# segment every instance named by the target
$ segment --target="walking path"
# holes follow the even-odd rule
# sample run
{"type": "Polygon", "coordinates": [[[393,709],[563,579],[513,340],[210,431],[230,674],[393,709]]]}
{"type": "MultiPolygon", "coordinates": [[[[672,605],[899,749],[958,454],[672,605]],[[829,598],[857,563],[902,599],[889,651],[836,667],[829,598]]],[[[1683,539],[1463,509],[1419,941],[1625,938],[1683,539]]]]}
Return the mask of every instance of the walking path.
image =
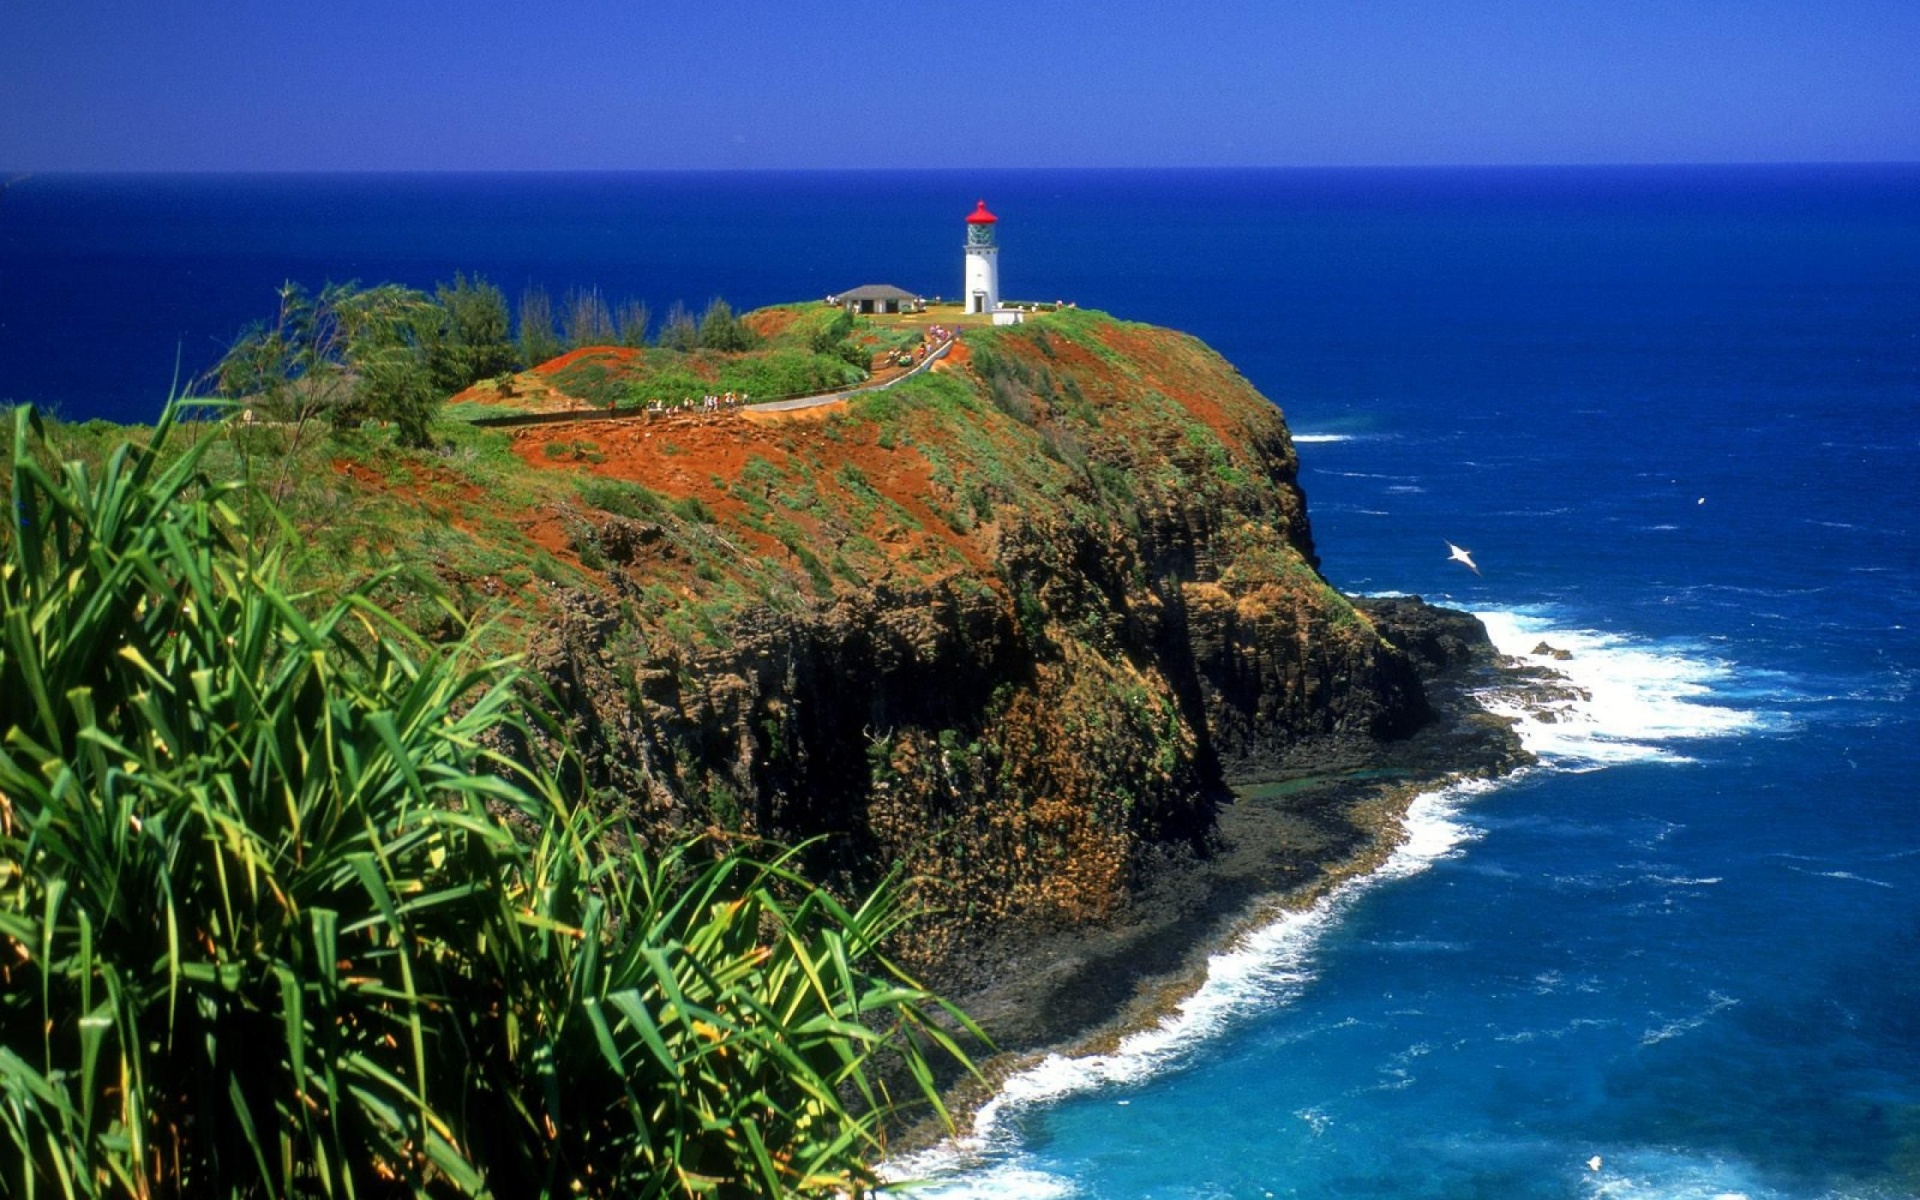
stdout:
{"type": "Polygon", "coordinates": [[[781,412],[812,408],[845,400],[859,394],[884,390],[926,371],[936,360],[945,356],[953,345],[954,338],[951,334],[910,369],[902,374],[877,383],[870,383],[836,392],[742,406],[740,411],[753,412],[781,412]]]}
{"type": "MultiPolygon", "coordinates": [[[[948,354],[957,338],[950,330],[949,335],[906,372],[888,379],[832,392],[737,406],[730,411],[749,413],[766,413],[796,411],[845,401],[860,394],[888,389],[929,369],[935,362],[948,354]]],[[[511,427],[625,419],[663,415],[658,411],[644,406],[624,409],[582,409],[543,413],[530,413],[473,418],[470,424],[486,427],[511,427]]],[[[665,415],[680,411],[667,408],[665,415]]]]}

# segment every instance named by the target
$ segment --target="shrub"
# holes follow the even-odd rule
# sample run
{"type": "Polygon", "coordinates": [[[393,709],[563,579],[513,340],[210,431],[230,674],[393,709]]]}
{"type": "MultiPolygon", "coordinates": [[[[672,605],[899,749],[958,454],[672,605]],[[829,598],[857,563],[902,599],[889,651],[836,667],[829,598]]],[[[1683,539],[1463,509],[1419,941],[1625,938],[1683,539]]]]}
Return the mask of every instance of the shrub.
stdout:
{"type": "Polygon", "coordinates": [[[730,305],[723,299],[714,297],[700,319],[696,331],[696,344],[702,348],[731,352],[739,352],[754,348],[759,340],[750,328],[735,315],[730,305]]]}
{"type": "Polygon", "coordinates": [[[586,476],[578,481],[579,492],[584,502],[600,510],[632,519],[647,519],[660,515],[665,509],[665,503],[658,494],[640,484],[597,476],[586,476]]]}

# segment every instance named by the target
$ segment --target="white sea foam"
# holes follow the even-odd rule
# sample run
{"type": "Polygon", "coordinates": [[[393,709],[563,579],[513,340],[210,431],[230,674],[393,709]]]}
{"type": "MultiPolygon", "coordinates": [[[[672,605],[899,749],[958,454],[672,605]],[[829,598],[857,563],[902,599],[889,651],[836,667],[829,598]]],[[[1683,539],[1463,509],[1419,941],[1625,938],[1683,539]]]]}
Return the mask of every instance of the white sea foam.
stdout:
{"type": "Polygon", "coordinates": [[[1294,433],[1291,440],[1296,444],[1322,444],[1348,442],[1354,440],[1352,435],[1331,433],[1294,433]]]}
{"type": "MultiPolygon", "coordinates": [[[[1638,1200],[1785,1200],[1782,1193],[1764,1184],[1752,1166],[1737,1159],[1695,1154],[1668,1148],[1635,1147],[1601,1151],[1602,1169],[1596,1172],[1579,1167],[1589,1196],[1638,1200]]],[[[1833,1200],[1847,1193],[1826,1193],[1833,1200]]]]}
{"type": "Polygon", "coordinates": [[[1664,1020],[1662,1024],[1650,1027],[1644,1031],[1640,1041],[1641,1046],[1650,1046],[1681,1036],[1703,1026],[1715,1015],[1738,1004],[1739,999],[1716,992],[1710,992],[1709,1002],[1702,1010],[1681,1017],[1664,1020]]]}
{"type": "Polygon", "coordinates": [[[1818,877],[1865,884],[1890,889],[1896,888],[1894,884],[1843,870],[1823,871],[1815,871],[1789,865],[1789,869],[1800,873],[1818,877]]]}
{"type": "Polygon", "coordinates": [[[927,1179],[933,1182],[902,1192],[885,1192],[884,1195],[925,1200],[1059,1200],[1076,1195],[1078,1190],[1070,1181],[1041,1170],[1005,1163],[982,1167],[962,1177],[943,1178],[951,1168],[937,1155],[925,1155],[903,1164],[890,1173],[893,1179],[927,1179]]]}
{"type": "Polygon", "coordinates": [[[1692,649],[1676,649],[1588,630],[1555,627],[1549,620],[1529,614],[1499,611],[1477,613],[1500,653],[1559,674],[1566,682],[1564,694],[1548,702],[1498,689],[1480,697],[1491,712],[1517,720],[1516,731],[1528,749],[1551,765],[1574,770],[1641,761],[1686,761],[1685,755],[1668,744],[1735,735],[1761,727],[1766,722],[1760,715],[1707,700],[1733,675],[1729,666],[1692,649]],[[1569,657],[1532,653],[1543,642],[1569,657]]]}

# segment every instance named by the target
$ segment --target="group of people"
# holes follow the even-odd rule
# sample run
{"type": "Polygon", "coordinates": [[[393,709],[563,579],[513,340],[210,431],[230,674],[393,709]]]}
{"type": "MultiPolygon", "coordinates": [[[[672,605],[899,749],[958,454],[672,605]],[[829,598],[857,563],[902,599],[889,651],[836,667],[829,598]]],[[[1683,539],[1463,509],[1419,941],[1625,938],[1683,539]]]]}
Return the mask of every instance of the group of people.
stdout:
{"type": "Polygon", "coordinates": [[[647,410],[650,414],[699,411],[714,412],[724,408],[731,409],[748,403],[748,393],[729,391],[722,393],[709,393],[698,399],[686,398],[674,403],[656,399],[648,403],[647,410]]]}

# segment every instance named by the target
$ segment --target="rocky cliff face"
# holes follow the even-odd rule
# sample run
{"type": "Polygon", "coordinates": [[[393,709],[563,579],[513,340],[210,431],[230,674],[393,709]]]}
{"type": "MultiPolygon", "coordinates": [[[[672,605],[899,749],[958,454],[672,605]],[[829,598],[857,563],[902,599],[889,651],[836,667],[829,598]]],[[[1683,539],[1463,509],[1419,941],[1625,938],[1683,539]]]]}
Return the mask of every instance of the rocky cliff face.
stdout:
{"type": "Polygon", "coordinates": [[[1124,901],[1143,864],[1172,845],[1205,852],[1225,786],[1407,734],[1424,720],[1427,705],[1410,658],[1319,576],[1293,451],[1281,414],[1214,353],[1185,336],[1082,313],[1057,313],[1017,328],[967,330],[964,349],[934,375],[811,418],[759,423],[737,414],[569,427],[580,453],[556,462],[548,432],[522,434],[515,449],[530,466],[577,473],[580,499],[529,517],[576,574],[545,606],[531,661],[571,719],[591,784],[648,830],[701,825],[790,840],[821,836],[814,865],[851,884],[901,871],[943,915],[912,947],[926,961],[999,928],[1060,926],[1099,919],[1124,901]]]}

